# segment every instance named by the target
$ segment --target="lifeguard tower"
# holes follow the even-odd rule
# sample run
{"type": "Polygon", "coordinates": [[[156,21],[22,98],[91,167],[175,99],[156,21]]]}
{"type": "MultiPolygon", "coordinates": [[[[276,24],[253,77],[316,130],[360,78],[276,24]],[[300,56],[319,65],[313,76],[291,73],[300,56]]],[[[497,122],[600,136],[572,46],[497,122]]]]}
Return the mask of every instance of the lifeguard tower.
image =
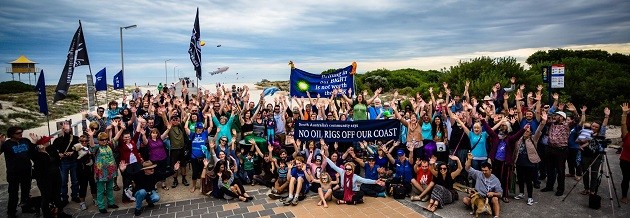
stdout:
{"type": "Polygon", "coordinates": [[[18,81],[21,81],[21,74],[27,74],[29,78],[29,84],[31,84],[31,79],[30,74],[32,73],[34,76],[34,78],[37,78],[36,74],[41,71],[40,70],[40,69],[34,66],[38,63],[32,61],[22,54],[20,57],[19,57],[15,60],[8,63],[12,65],[10,66],[12,67],[6,69],[6,73],[8,73],[12,74],[12,80],[15,80],[14,76],[18,73],[18,81]]]}

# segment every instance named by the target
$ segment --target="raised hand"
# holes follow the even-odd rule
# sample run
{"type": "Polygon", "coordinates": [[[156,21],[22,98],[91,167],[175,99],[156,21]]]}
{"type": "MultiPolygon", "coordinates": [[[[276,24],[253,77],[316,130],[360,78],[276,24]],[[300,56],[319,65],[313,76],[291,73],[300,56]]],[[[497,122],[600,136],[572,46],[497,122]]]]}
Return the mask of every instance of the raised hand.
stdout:
{"type": "Polygon", "coordinates": [[[622,112],[627,113],[629,110],[630,112],[630,108],[628,103],[622,103],[621,108],[622,108],[622,112]]]}
{"type": "Polygon", "coordinates": [[[547,121],[548,117],[548,114],[546,112],[542,112],[544,113],[541,113],[541,117],[542,121],[547,121]]]}
{"type": "Polygon", "coordinates": [[[586,112],[587,108],[587,106],[583,105],[581,109],[581,112],[584,113],[586,112]]]}
{"type": "Polygon", "coordinates": [[[552,97],[556,102],[559,98],[559,94],[557,93],[553,93],[552,97]]]}
{"type": "Polygon", "coordinates": [[[436,163],[437,161],[437,157],[435,156],[431,156],[430,160],[429,161],[429,162],[431,165],[436,163]]]}
{"type": "Polygon", "coordinates": [[[577,111],[577,110],[573,104],[569,102],[569,103],[566,104],[568,110],[573,112],[577,111]]]}
{"type": "Polygon", "coordinates": [[[470,82],[471,81],[467,80],[465,82],[465,86],[467,89],[470,85],[470,82]]]}
{"type": "Polygon", "coordinates": [[[472,154],[472,153],[469,152],[467,155],[467,158],[468,160],[472,160],[474,158],[472,154]]]}
{"type": "Polygon", "coordinates": [[[609,116],[610,114],[610,110],[607,106],[604,110],[604,112],[605,116],[609,116]]]}
{"type": "Polygon", "coordinates": [[[510,82],[514,84],[516,81],[516,77],[512,76],[514,77],[511,77],[510,82]]]}
{"type": "Polygon", "coordinates": [[[543,90],[543,86],[541,85],[537,85],[537,91],[542,91],[543,90]]]}
{"type": "Polygon", "coordinates": [[[86,130],[86,132],[89,136],[93,137],[95,132],[95,130],[92,130],[92,129],[88,127],[86,130]]]}
{"type": "Polygon", "coordinates": [[[4,143],[6,140],[6,136],[4,134],[0,134],[0,144],[4,143]]]}
{"type": "Polygon", "coordinates": [[[433,93],[433,87],[429,87],[429,92],[432,93],[433,93]]]}
{"type": "Polygon", "coordinates": [[[449,157],[450,159],[456,161],[460,159],[458,157],[454,155],[450,155],[449,157]]]}
{"type": "Polygon", "coordinates": [[[204,158],[203,161],[204,167],[207,167],[209,163],[209,160],[204,158]]]}
{"type": "Polygon", "coordinates": [[[125,160],[121,160],[119,164],[119,168],[121,171],[125,171],[125,170],[127,166],[127,164],[125,160]]]}
{"type": "Polygon", "coordinates": [[[520,90],[524,90],[525,88],[525,84],[521,84],[519,88],[520,90]]]}
{"type": "Polygon", "coordinates": [[[503,98],[505,100],[509,100],[509,95],[506,91],[506,93],[504,93],[503,98]]]}

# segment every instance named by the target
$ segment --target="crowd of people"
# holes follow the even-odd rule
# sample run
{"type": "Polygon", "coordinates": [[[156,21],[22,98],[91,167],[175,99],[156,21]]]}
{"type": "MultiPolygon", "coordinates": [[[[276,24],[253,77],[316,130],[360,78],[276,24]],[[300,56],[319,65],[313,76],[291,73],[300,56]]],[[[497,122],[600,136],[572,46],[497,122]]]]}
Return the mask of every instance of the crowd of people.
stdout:
{"type": "MultiPolygon", "coordinates": [[[[500,214],[501,203],[524,199],[529,206],[535,204],[534,195],[541,197],[546,194],[532,192],[546,182],[540,192],[554,191],[557,197],[565,194],[565,178],[581,179],[584,183],[582,195],[596,194],[597,173],[602,160],[601,152],[604,147],[597,138],[605,136],[610,110],[605,108],[603,121],[587,121],[586,107],[578,108],[569,102],[560,102],[558,94],[553,94],[553,103],[545,104],[542,98],[543,86],[535,87],[535,91],[526,93],[526,84],[517,85],[516,78],[511,78],[509,87],[505,88],[498,83],[491,87],[487,96],[477,98],[468,95],[469,82],[465,82],[464,93],[455,95],[445,82],[437,94],[429,87],[430,96],[399,96],[396,91],[387,100],[381,96],[382,89],[376,89],[371,97],[367,91],[353,94],[351,90],[333,90],[331,98],[310,98],[290,98],[280,95],[268,103],[263,93],[255,102],[251,97],[248,86],[228,88],[217,84],[215,93],[205,89],[190,95],[184,82],[180,95],[175,95],[175,86],[163,87],[156,92],[135,90],[130,101],[124,96],[122,102],[110,101],[107,108],[100,107],[93,113],[83,112],[83,132],[73,133],[69,123],[64,124],[60,135],[54,139],[33,135],[25,138],[21,127],[10,127],[6,136],[0,135],[1,151],[5,156],[9,189],[8,216],[14,218],[19,204],[23,213],[35,212],[28,202],[31,178],[35,178],[41,193],[41,208],[45,217],[64,216],[63,209],[71,201],[78,203],[81,210],[86,210],[90,203],[85,201],[88,188],[100,213],[116,208],[114,192],[120,191],[123,203],[135,202],[135,215],[142,214],[144,200],[149,208],[160,199],[159,193],[182,185],[190,187],[188,191],[223,199],[237,199],[244,202],[254,199],[245,190],[244,185],[259,185],[271,188],[268,197],[279,200],[285,205],[297,205],[311,192],[318,196],[317,206],[327,207],[334,197],[336,204],[362,204],[365,196],[403,198],[426,202],[425,209],[433,212],[459,200],[478,211],[484,208],[497,218],[500,214]],[[292,134],[297,120],[355,121],[397,119],[401,122],[400,138],[396,140],[357,141],[350,143],[321,140],[302,141],[292,134]],[[458,193],[457,185],[471,187],[469,193],[458,193]],[[511,184],[517,185],[516,195],[510,196],[511,184]]],[[[630,137],[626,124],[629,105],[621,106],[623,147],[621,151],[622,187],[622,202],[627,203],[628,184],[630,180],[630,137]]]]}

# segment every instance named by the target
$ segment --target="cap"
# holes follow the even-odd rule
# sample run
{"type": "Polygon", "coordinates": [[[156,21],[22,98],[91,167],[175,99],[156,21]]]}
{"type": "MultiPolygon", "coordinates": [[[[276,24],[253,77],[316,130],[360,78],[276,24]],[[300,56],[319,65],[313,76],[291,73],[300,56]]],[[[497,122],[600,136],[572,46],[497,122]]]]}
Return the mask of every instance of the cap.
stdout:
{"type": "Polygon", "coordinates": [[[367,156],[366,159],[368,161],[374,161],[375,160],[374,156],[367,156]]]}
{"type": "Polygon", "coordinates": [[[383,114],[384,117],[388,118],[392,116],[393,115],[389,112],[391,111],[384,111],[383,114]]]}
{"type": "Polygon", "coordinates": [[[195,126],[197,129],[203,129],[204,127],[203,123],[201,122],[197,122],[195,126]]]}
{"type": "Polygon", "coordinates": [[[565,120],[567,117],[566,113],[565,113],[561,111],[557,111],[559,112],[555,112],[555,114],[562,116],[565,120]]]}
{"type": "Polygon", "coordinates": [[[47,144],[51,141],[52,137],[48,136],[44,136],[35,143],[38,145],[42,145],[47,144]]]}
{"type": "Polygon", "coordinates": [[[397,155],[400,156],[406,155],[405,154],[405,152],[401,149],[400,149],[397,151],[397,155]]]}

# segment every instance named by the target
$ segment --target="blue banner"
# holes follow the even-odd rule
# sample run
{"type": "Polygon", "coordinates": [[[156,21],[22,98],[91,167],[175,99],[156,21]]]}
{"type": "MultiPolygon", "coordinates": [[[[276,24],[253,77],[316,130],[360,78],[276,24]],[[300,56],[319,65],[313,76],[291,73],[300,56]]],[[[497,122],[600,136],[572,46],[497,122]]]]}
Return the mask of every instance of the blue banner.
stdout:
{"type": "Polygon", "coordinates": [[[114,90],[119,89],[123,89],[124,87],[124,83],[123,74],[122,70],[115,74],[115,75],[113,79],[113,86],[114,90]]]}
{"type": "Polygon", "coordinates": [[[294,137],[303,141],[310,140],[316,140],[323,139],[327,142],[354,142],[366,140],[366,141],[383,140],[396,140],[399,138],[400,130],[400,120],[374,120],[352,121],[310,121],[298,120],[295,125],[294,137]]]}
{"type": "Polygon", "coordinates": [[[308,91],[311,97],[316,97],[318,94],[322,97],[331,97],[333,89],[341,89],[342,92],[346,93],[348,89],[353,88],[354,82],[354,77],[352,74],[354,68],[351,64],[350,66],[338,70],[330,74],[312,74],[296,68],[291,69],[290,82],[290,95],[298,97],[306,97],[306,92],[308,91]]]}
{"type": "Polygon", "coordinates": [[[106,73],[106,68],[104,68],[98,72],[95,76],[95,87],[96,91],[105,91],[107,90],[106,73]]]}
{"type": "Polygon", "coordinates": [[[49,114],[46,96],[46,92],[45,81],[44,72],[45,71],[41,70],[40,75],[37,81],[36,90],[38,95],[38,99],[39,111],[44,114],[47,115],[49,114]]]}

